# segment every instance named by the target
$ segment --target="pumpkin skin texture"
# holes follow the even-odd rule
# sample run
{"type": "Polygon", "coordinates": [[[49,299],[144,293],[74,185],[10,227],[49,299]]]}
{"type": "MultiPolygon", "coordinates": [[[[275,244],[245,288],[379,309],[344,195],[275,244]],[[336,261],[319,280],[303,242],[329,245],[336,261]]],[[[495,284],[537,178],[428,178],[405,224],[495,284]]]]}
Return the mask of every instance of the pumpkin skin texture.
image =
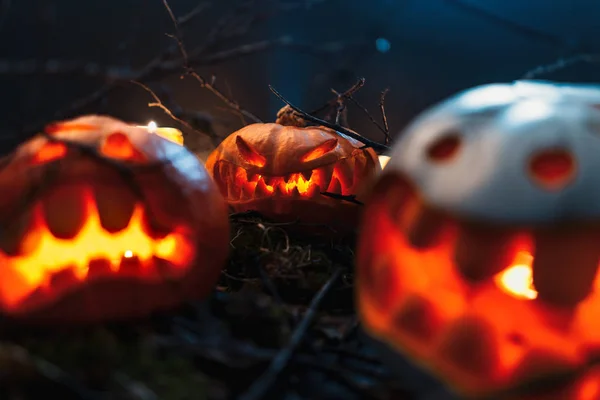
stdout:
{"type": "MultiPolygon", "coordinates": [[[[392,366],[406,357],[465,397],[483,395],[524,382],[541,375],[576,369],[597,351],[600,341],[600,280],[597,273],[600,260],[600,95],[598,87],[524,81],[511,84],[486,85],[462,92],[421,114],[402,134],[390,153],[391,158],[367,199],[358,242],[356,295],[360,317],[366,333],[382,348],[392,366]]],[[[559,393],[527,397],[531,399],[600,399],[600,377],[596,372],[559,393]]]]}
{"type": "Polygon", "coordinates": [[[235,212],[257,211],[268,218],[279,221],[296,221],[313,225],[326,225],[340,232],[347,232],[356,229],[360,207],[352,203],[324,196],[321,191],[343,195],[358,195],[367,180],[381,170],[376,153],[371,149],[360,149],[362,143],[323,127],[308,127],[288,126],[277,123],[255,123],[247,126],[231,134],[209,155],[206,165],[230,206],[235,212]]]}
{"type": "Polygon", "coordinates": [[[0,238],[2,266],[0,284],[0,310],[6,315],[27,322],[92,322],[145,316],[152,312],[173,307],[187,300],[201,299],[210,293],[228,256],[229,230],[226,203],[200,161],[183,147],[159,136],[110,117],[90,115],[49,125],[44,133],[29,139],[3,160],[0,170],[0,220],[4,229],[0,238]]]}

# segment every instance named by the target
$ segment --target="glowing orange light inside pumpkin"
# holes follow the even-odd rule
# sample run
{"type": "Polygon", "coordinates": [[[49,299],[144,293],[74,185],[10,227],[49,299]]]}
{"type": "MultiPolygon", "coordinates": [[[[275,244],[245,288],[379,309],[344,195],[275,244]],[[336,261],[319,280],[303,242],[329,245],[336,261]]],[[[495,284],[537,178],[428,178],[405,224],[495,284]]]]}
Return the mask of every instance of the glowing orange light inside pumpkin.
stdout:
{"type": "Polygon", "coordinates": [[[457,153],[459,149],[461,144],[461,140],[459,136],[455,134],[452,134],[441,138],[428,147],[427,151],[427,155],[430,160],[439,162],[451,160],[457,153]]]}
{"type": "Polygon", "coordinates": [[[184,268],[193,255],[193,247],[186,237],[178,232],[173,232],[162,238],[156,239],[148,236],[143,227],[144,209],[140,204],[136,205],[128,226],[119,232],[109,233],[102,228],[98,211],[96,207],[92,191],[88,188],[83,192],[86,208],[86,220],[78,234],[73,239],[59,239],[54,237],[45,223],[43,206],[39,203],[34,206],[31,227],[22,242],[25,255],[12,257],[0,253],[0,260],[6,263],[17,274],[11,278],[9,282],[3,282],[1,292],[6,304],[13,305],[17,303],[38,287],[46,285],[52,274],[71,267],[76,277],[83,281],[87,276],[89,261],[96,259],[109,260],[112,272],[119,272],[121,257],[130,258],[136,256],[140,261],[142,271],[150,267],[153,256],[168,261],[176,268],[184,268]]]}
{"type": "Polygon", "coordinates": [[[496,276],[496,284],[504,291],[509,294],[519,298],[529,299],[533,299],[537,298],[538,293],[533,287],[532,269],[531,265],[532,265],[533,258],[529,252],[521,251],[517,253],[512,265],[496,276]]]}
{"type": "Polygon", "coordinates": [[[95,125],[80,123],[54,123],[47,126],[46,125],[45,132],[49,134],[55,134],[59,132],[78,131],[93,131],[97,129],[95,125]]]}
{"type": "Polygon", "coordinates": [[[255,150],[245,141],[239,136],[236,136],[236,145],[239,151],[242,156],[248,163],[258,167],[264,167],[267,161],[266,158],[255,150]]]}
{"type": "Polygon", "coordinates": [[[244,183],[245,185],[249,185],[253,192],[258,184],[269,194],[273,193],[277,189],[283,194],[290,195],[296,188],[301,195],[309,195],[311,187],[316,184],[310,179],[305,179],[303,175],[299,173],[290,175],[287,181],[280,177],[272,179],[269,184],[266,183],[263,176],[258,175],[256,180],[244,183]]]}
{"type": "Polygon", "coordinates": [[[584,378],[580,384],[576,400],[597,400],[600,396],[600,372],[597,371],[593,371],[584,378]]]}
{"type": "Polygon", "coordinates": [[[576,165],[574,158],[568,151],[561,149],[549,149],[535,155],[530,162],[530,171],[532,175],[538,182],[551,189],[560,189],[573,179],[575,175],[576,165]]]}
{"type": "Polygon", "coordinates": [[[115,132],[106,137],[105,141],[101,149],[102,152],[105,156],[128,160],[137,159],[141,161],[145,159],[145,158],[135,147],[131,142],[126,134],[119,132],[115,132]]]}
{"type": "Polygon", "coordinates": [[[67,147],[64,143],[60,142],[53,142],[51,141],[44,144],[42,148],[34,155],[33,162],[40,164],[52,161],[61,158],[65,156],[67,152],[67,147]]]}
{"type": "Polygon", "coordinates": [[[323,143],[312,149],[301,157],[300,160],[303,162],[307,162],[318,158],[331,151],[336,147],[338,143],[337,139],[330,139],[323,143]]]}

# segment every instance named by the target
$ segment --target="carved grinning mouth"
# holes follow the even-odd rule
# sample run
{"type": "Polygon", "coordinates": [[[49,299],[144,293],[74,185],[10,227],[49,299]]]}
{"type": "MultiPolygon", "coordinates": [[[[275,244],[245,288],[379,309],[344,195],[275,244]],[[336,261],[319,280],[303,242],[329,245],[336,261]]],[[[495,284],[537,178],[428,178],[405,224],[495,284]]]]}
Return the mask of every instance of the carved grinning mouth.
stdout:
{"type": "Polygon", "coordinates": [[[514,378],[519,365],[535,359],[539,351],[548,349],[567,362],[588,343],[597,343],[600,339],[596,324],[600,301],[600,280],[598,260],[598,229],[576,225],[555,230],[550,227],[531,230],[518,226],[497,226],[492,223],[475,223],[453,216],[446,215],[424,203],[408,180],[389,174],[387,183],[380,184],[366,212],[369,216],[362,232],[363,237],[358,253],[360,306],[363,322],[374,335],[398,350],[427,361],[428,367],[445,375],[459,388],[478,391],[489,390],[514,378]],[[564,312],[576,309],[577,313],[564,312]],[[473,359],[472,354],[482,355],[473,359]]]}
{"type": "MultiPolygon", "coordinates": [[[[183,229],[176,228],[167,234],[155,232],[146,221],[147,215],[143,205],[136,203],[127,223],[123,228],[115,232],[108,231],[103,226],[92,187],[87,186],[78,187],[83,206],[82,222],[75,235],[69,238],[57,237],[43,205],[43,199],[34,204],[25,230],[18,238],[16,254],[0,250],[0,260],[6,267],[3,282],[0,282],[0,293],[8,306],[16,306],[27,297],[35,297],[39,300],[62,293],[83,283],[106,278],[133,278],[146,281],[156,281],[184,273],[194,252],[192,244],[183,229]]],[[[68,219],[70,210],[64,209],[64,219],[68,219]]]]}
{"type": "Polygon", "coordinates": [[[344,195],[353,195],[357,184],[365,172],[365,166],[358,163],[351,157],[339,161],[335,164],[322,167],[316,169],[288,174],[284,176],[268,176],[255,173],[249,174],[247,170],[224,160],[219,161],[215,166],[215,179],[219,184],[220,190],[229,202],[247,202],[258,199],[271,197],[295,199],[310,199],[323,198],[322,192],[344,195]]]}

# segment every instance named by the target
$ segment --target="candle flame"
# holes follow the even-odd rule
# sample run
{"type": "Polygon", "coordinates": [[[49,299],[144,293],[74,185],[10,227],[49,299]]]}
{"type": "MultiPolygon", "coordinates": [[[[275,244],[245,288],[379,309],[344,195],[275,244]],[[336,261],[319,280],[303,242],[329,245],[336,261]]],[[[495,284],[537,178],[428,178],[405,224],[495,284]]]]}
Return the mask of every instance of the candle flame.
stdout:
{"type": "Polygon", "coordinates": [[[154,121],[150,121],[147,126],[147,129],[149,133],[156,133],[158,127],[156,122],[154,121]]]}
{"type": "Polygon", "coordinates": [[[148,133],[157,135],[162,137],[173,142],[183,146],[184,142],[183,140],[183,136],[181,131],[175,128],[169,127],[159,127],[155,121],[151,121],[145,126],[138,126],[146,129],[148,133]]]}
{"type": "Polygon", "coordinates": [[[382,169],[384,169],[388,162],[389,162],[390,158],[389,156],[381,155],[379,155],[378,158],[382,169]]]}

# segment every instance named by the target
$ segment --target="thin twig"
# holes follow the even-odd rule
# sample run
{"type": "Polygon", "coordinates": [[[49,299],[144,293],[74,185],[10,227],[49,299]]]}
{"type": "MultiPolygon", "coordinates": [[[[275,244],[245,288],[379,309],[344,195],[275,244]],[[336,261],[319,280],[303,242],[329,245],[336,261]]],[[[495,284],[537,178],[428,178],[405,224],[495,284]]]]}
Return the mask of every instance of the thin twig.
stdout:
{"type": "Polygon", "coordinates": [[[201,87],[210,91],[233,110],[256,123],[262,122],[259,118],[248,111],[241,108],[239,104],[229,98],[223,93],[215,87],[215,78],[213,77],[210,82],[196,72],[190,64],[190,60],[183,39],[183,34],[178,22],[171,9],[167,0],[162,0],[163,3],[173,23],[176,32],[175,36],[171,35],[175,40],[183,58],[183,65],[186,73],[200,83],[201,87]]]}
{"type": "Polygon", "coordinates": [[[317,311],[320,304],[341,275],[343,268],[338,268],[333,273],[329,279],[315,296],[311,302],[308,309],[303,318],[294,331],[287,346],[282,349],[273,359],[269,367],[262,376],[253,383],[247,392],[238,399],[243,400],[257,400],[262,399],[276,382],[280,374],[286,367],[299,346],[306,332],[317,316],[317,311]]]}
{"type": "Polygon", "coordinates": [[[334,130],[344,134],[363,143],[368,147],[372,148],[376,151],[384,152],[390,150],[389,146],[375,142],[364,137],[354,131],[336,124],[334,124],[313,116],[300,109],[292,104],[270,85],[269,86],[270,90],[281,100],[305,119],[309,121],[334,130]]]}
{"type": "Polygon", "coordinates": [[[182,55],[184,63],[184,66],[186,69],[189,68],[189,58],[185,47],[183,41],[183,33],[181,29],[177,19],[174,14],[167,0],[162,0],[163,5],[167,11],[176,31],[175,37],[179,50],[182,55]]]}
{"type": "Polygon", "coordinates": [[[195,131],[195,129],[187,122],[181,119],[174,115],[172,111],[164,105],[159,97],[146,85],[140,82],[134,81],[130,81],[134,84],[139,86],[145,90],[154,98],[155,102],[149,103],[148,104],[149,107],[157,107],[163,110],[169,117],[185,126],[190,129],[195,131]]]}
{"type": "Polygon", "coordinates": [[[386,111],[385,108],[385,102],[386,96],[389,91],[389,88],[386,88],[386,89],[382,91],[380,98],[379,106],[382,119],[384,128],[385,141],[384,143],[389,146],[391,139],[389,132],[389,128],[386,111]]]}
{"type": "Polygon", "coordinates": [[[363,205],[365,204],[357,200],[355,195],[344,195],[336,193],[326,192],[320,192],[321,195],[339,200],[346,201],[355,204],[359,205],[363,205]]]}
{"type": "Polygon", "coordinates": [[[311,115],[314,115],[327,109],[329,109],[337,104],[337,99],[341,96],[345,98],[351,96],[363,87],[366,81],[365,78],[361,78],[348,89],[339,95],[335,90],[331,90],[338,96],[331,100],[322,106],[310,112],[311,115]]]}
{"type": "Polygon", "coordinates": [[[550,64],[539,66],[525,73],[521,79],[535,79],[540,76],[550,74],[569,67],[581,63],[600,63],[600,54],[580,54],[572,57],[566,58],[562,58],[550,64]]]}

